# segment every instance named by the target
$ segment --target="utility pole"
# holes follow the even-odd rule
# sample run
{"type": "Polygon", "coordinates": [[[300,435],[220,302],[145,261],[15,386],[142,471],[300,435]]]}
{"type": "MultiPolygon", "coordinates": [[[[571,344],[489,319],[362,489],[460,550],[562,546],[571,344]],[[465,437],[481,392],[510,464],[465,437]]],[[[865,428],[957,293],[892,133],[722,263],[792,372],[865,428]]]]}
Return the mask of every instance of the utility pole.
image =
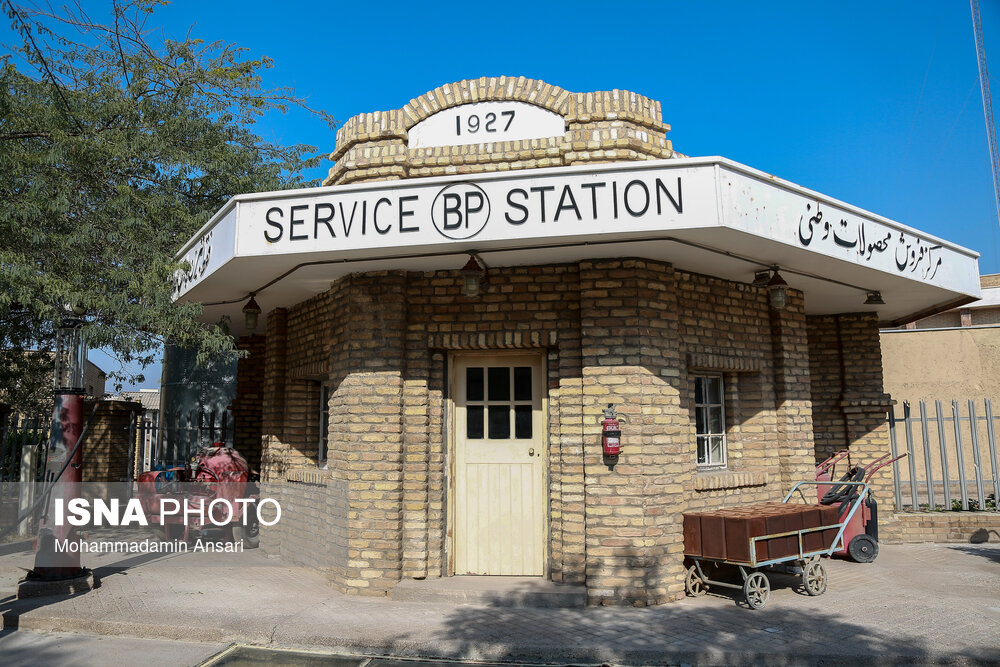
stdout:
{"type": "Polygon", "coordinates": [[[978,0],[970,0],[973,22],[979,77],[984,110],[993,181],[994,196],[998,219],[1000,225],[1000,160],[998,156],[997,143],[992,108],[986,57],[984,45],[978,0]]]}

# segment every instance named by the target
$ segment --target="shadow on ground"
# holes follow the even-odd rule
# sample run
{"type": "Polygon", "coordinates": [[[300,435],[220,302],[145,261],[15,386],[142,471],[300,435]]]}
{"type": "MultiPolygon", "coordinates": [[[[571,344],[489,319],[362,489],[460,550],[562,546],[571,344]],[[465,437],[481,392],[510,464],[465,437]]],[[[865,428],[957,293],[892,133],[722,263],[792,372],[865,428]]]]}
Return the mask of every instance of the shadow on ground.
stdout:
{"type": "Polygon", "coordinates": [[[962,545],[958,546],[952,546],[948,548],[975,556],[981,557],[996,563],[1000,564],[1000,550],[996,546],[990,547],[984,547],[972,545],[962,545]]]}
{"type": "MultiPolygon", "coordinates": [[[[450,616],[445,637],[448,654],[483,660],[568,663],[577,662],[617,664],[808,665],[879,664],[903,665],[924,664],[972,664],[995,665],[1000,663],[1000,651],[971,649],[959,655],[946,655],[918,638],[900,637],[860,623],[845,622],[841,616],[795,607],[795,598],[787,597],[760,610],[749,610],[742,601],[742,592],[708,594],[717,605],[670,604],[642,609],[610,607],[590,607],[583,609],[539,610],[504,607],[504,598],[487,601],[487,607],[459,607],[450,616]]],[[[777,578],[777,588],[794,587],[790,578],[777,578]]]]}

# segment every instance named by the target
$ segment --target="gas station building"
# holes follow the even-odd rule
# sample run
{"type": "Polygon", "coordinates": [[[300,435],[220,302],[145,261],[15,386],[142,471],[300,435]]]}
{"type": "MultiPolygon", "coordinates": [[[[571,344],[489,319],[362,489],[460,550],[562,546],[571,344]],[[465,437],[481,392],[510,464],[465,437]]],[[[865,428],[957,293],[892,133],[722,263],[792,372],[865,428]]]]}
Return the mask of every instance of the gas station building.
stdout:
{"type": "Polygon", "coordinates": [[[847,446],[863,461],[890,451],[878,327],[900,324],[970,302],[980,294],[976,253],[723,157],[687,157],[673,152],[659,102],[625,91],[573,93],[534,79],[499,77],[458,82],[435,89],[394,110],[355,115],[339,129],[329,176],[321,188],[240,195],[231,200],[178,253],[191,267],[175,279],[175,298],[203,303],[206,323],[227,317],[247,356],[238,363],[235,446],[262,470],[263,494],[281,501],[282,520],[262,532],[262,546],[291,560],[323,569],[335,587],[351,594],[388,595],[400,580],[470,575],[532,576],[585,587],[589,604],[657,605],[684,595],[682,512],[781,499],[795,481],[814,478],[815,461],[847,446]],[[621,417],[621,454],[605,456],[601,421],[610,404],[621,417]]]}

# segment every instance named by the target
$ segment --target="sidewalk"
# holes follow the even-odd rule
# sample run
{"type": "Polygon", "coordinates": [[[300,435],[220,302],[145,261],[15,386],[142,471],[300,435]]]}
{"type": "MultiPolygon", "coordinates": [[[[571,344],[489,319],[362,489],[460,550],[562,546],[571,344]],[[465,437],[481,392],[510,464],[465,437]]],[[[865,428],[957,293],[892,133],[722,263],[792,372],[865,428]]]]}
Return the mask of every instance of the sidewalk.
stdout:
{"type": "Polygon", "coordinates": [[[448,605],[340,595],[317,572],[288,565],[256,551],[229,555],[221,567],[218,554],[139,555],[86,555],[84,561],[102,581],[99,589],[73,598],[15,599],[16,582],[33,563],[30,551],[0,556],[0,607],[6,627],[210,642],[238,642],[285,647],[329,647],[353,653],[439,658],[564,663],[658,664],[695,663],[842,664],[844,660],[887,663],[1000,663],[1000,544],[886,545],[873,565],[828,560],[829,589],[823,596],[809,597],[797,589],[798,579],[772,576],[773,594],[765,609],[751,612],[726,591],[655,608],[519,609],[488,605],[448,605]]]}

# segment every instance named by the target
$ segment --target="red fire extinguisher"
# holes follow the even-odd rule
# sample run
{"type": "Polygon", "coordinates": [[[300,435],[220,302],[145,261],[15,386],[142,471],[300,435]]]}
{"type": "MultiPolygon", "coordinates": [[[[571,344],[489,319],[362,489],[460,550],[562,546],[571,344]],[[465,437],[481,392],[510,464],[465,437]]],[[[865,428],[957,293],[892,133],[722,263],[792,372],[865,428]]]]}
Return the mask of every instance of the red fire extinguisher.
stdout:
{"type": "Polygon", "coordinates": [[[613,404],[609,404],[607,408],[603,411],[602,432],[602,446],[604,456],[610,457],[619,455],[621,450],[621,433],[620,422],[624,420],[624,415],[619,416],[616,412],[613,404]]]}

